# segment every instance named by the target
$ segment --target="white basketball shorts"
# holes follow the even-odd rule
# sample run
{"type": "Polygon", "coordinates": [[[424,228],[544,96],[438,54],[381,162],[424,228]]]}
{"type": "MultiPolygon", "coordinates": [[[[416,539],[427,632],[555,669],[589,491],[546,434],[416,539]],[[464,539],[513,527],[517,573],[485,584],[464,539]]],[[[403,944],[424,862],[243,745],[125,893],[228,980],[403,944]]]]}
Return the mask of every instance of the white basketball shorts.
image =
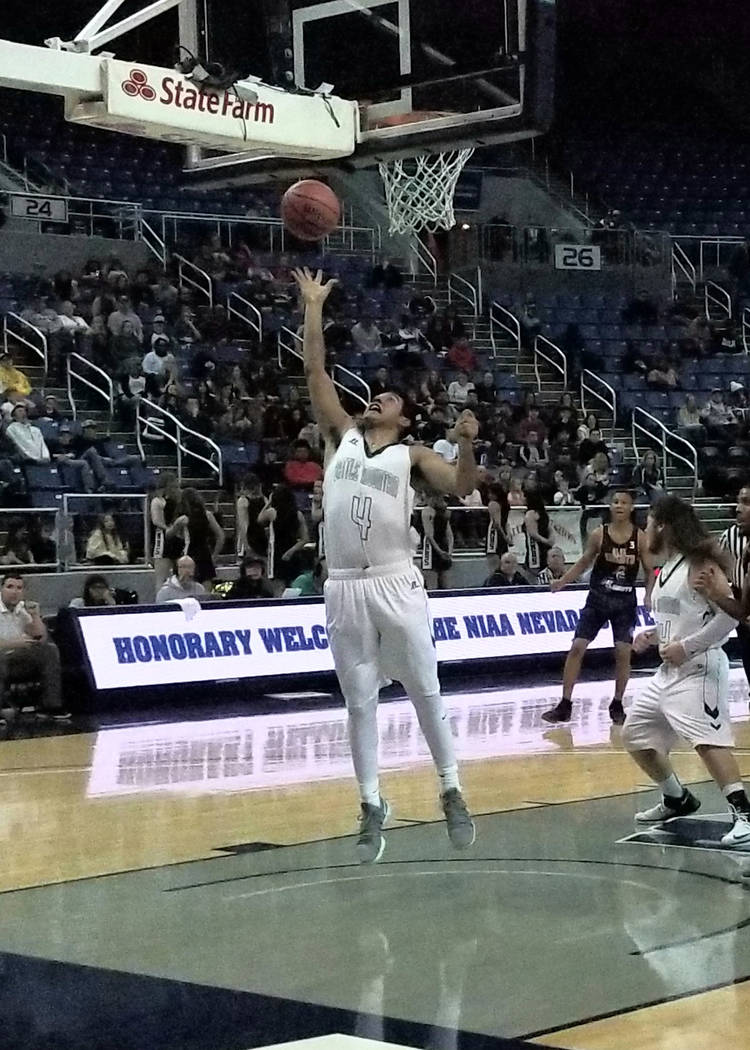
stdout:
{"type": "Polygon", "coordinates": [[[728,660],[722,649],[711,649],[678,668],[662,666],[628,710],[625,725],[627,745],[630,750],[652,749],[664,754],[668,754],[680,736],[693,746],[710,745],[731,748],[734,742],[728,707],[728,660]]]}
{"type": "Polygon", "coordinates": [[[436,653],[433,641],[427,596],[421,572],[407,560],[396,565],[350,573],[346,570],[330,570],[324,590],[328,637],[340,686],[347,703],[370,700],[389,679],[401,682],[409,695],[430,695],[439,691],[436,653]]]}

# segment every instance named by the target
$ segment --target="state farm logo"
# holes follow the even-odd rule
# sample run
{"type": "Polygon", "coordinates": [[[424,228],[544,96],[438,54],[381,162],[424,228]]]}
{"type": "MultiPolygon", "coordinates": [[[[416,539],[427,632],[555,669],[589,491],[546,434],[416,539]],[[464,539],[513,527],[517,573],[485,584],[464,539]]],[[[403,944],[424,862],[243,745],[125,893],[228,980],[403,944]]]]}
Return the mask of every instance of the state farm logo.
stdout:
{"type": "Polygon", "coordinates": [[[148,79],[146,73],[138,69],[134,69],[130,71],[129,78],[122,82],[122,88],[125,94],[131,97],[138,97],[148,101],[154,101],[156,98],[156,91],[148,83],[148,79]]]}
{"type": "Polygon", "coordinates": [[[155,101],[171,108],[248,122],[275,124],[275,109],[273,103],[257,100],[253,102],[241,98],[235,90],[221,91],[201,88],[185,80],[170,75],[164,76],[155,88],[149,84],[147,73],[137,67],[129,71],[128,79],[121,82],[122,91],[129,97],[150,102],[155,101]]]}

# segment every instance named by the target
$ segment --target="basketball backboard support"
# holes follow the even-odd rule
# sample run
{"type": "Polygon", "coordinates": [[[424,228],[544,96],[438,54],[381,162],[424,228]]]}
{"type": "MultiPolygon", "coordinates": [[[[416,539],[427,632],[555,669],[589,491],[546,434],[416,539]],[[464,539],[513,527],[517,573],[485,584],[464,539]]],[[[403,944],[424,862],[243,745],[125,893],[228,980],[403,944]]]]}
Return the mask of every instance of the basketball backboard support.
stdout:
{"type": "Polygon", "coordinates": [[[125,0],[106,0],[71,41],[52,36],[46,42],[46,48],[0,40],[0,86],[61,95],[65,101],[65,118],[71,122],[206,149],[235,152],[248,158],[283,157],[318,162],[351,155],[356,145],[358,117],[357,104],[329,93],[307,92],[303,97],[249,75],[210,81],[208,72],[196,59],[189,68],[156,66],[116,59],[112,52],[94,53],[135,28],[177,8],[180,30],[195,41],[196,0],[156,0],[109,25],[125,0]],[[194,70],[200,68],[202,80],[194,70]]]}
{"type": "MultiPolygon", "coordinates": [[[[314,91],[324,85],[338,96],[357,100],[359,116],[357,142],[352,156],[332,163],[344,171],[374,166],[380,162],[467,147],[479,147],[531,137],[546,131],[551,121],[555,74],[555,0],[474,0],[460,5],[451,0],[292,0],[288,38],[293,47],[293,76],[299,91],[314,91]]],[[[287,179],[324,171],[325,165],[306,167],[276,160],[244,163],[241,157],[204,157],[194,175],[209,184],[211,169],[216,169],[217,185],[237,181],[261,181],[267,178],[287,179]]]]}

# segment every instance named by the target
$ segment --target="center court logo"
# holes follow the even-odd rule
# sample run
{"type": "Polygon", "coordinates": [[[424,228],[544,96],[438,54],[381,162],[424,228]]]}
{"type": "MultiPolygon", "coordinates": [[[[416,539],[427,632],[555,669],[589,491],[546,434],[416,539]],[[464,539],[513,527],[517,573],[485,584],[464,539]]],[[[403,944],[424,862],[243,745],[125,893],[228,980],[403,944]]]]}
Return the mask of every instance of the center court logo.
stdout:
{"type": "Polygon", "coordinates": [[[148,79],[146,73],[139,69],[134,69],[130,71],[129,78],[122,82],[122,89],[127,96],[134,97],[139,97],[146,101],[154,101],[156,98],[156,91],[148,83],[148,79]]]}

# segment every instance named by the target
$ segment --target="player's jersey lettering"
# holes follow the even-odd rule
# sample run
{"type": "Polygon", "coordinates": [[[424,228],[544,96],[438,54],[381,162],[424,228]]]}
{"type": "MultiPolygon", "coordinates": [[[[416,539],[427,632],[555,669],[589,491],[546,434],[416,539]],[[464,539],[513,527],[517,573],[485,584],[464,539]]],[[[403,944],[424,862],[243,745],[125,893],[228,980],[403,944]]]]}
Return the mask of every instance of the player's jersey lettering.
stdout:
{"type": "Polygon", "coordinates": [[[638,529],[634,526],[628,539],[623,543],[616,542],[605,524],[603,531],[601,550],[593,567],[590,584],[591,589],[622,595],[635,594],[639,560],[638,543],[638,529]]]}
{"type": "Polygon", "coordinates": [[[411,487],[411,463],[408,446],[398,444],[391,445],[373,453],[368,453],[363,434],[353,428],[345,434],[327,466],[324,479],[324,516],[326,524],[326,553],[329,569],[359,569],[413,560],[410,531],[413,491],[411,487]]]}
{"type": "Polygon", "coordinates": [[[652,597],[652,614],[656,623],[660,643],[679,642],[695,634],[716,615],[714,608],[707,600],[692,588],[689,581],[690,563],[685,557],[675,556],[666,563],[661,570],[652,597]]]}

